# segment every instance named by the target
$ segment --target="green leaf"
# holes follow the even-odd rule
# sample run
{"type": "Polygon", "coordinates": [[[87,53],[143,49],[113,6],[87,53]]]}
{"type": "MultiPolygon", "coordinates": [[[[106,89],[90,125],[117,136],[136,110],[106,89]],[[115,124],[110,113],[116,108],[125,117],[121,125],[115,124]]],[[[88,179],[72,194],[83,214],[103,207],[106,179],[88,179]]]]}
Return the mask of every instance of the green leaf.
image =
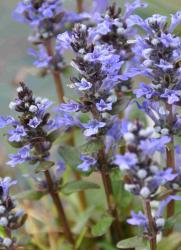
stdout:
{"type": "Polygon", "coordinates": [[[0,226],[0,237],[5,238],[6,236],[6,232],[4,227],[2,226],[0,226]]]}
{"type": "Polygon", "coordinates": [[[79,235],[81,231],[85,228],[87,223],[93,214],[95,214],[95,207],[93,204],[91,207],[90,205],[88,209],[87,209],[78,216],[77,216],[76,220],[77,222],[72,231],[76,234],[78,234],[79,235]]]}
{"type": "Polygon", "coordinates": [[[145,249],[146,250],[147,246],[146,248],[146,240],[141,236],[134,236],[136,237],[132,237],[121,241],[117,244],[117,247],[121,249],[134,248],[141,250],[143,249],[143,250],[145,249]]]}
{"type": "Polygon", "coordinates": [[[165,230],[172,228],[177,222],[181,220],[181,212],[176,213],[174,216],[173,216],[167,219],[166,223],[164,227],[164,229],[167,229],[165,230]]]}
{"type": "Polygon", "coordinates": [[[178,250],[178,247],[181,246],[181,233],[173,233],[173,234],[167,237],[162,239],[158,244],[158,250],[178,250]]]}
{"type": "Polygon", "coordinates": [[[65,146],[60,146],[59,151],[60,156],[63,158],[67,165],[68,165],[72,168],[76,168],[81,162],[80,157],[80,153],[77,148],[69,146],[63,145],[65,146]]]}
{"type": "Polygon", "coordinates": [[[91,154],[95,152],[98,152],[103,146],[102,142],[99,140],[94,140],[90,141],[85,144],[80,146],[80,151],[86,154],[91,154]]]}
{"type": "Polygon", "coordinates": [[[107,232],[113,221],[113,218],[111,216],[107,215],[105,216],[104,216],[93,226],[91,231],[93,236],[101,236],[105,234],[107,232]]]}
{"type": "Polygon", "coordinates": [[[117,114],[123,111],[128,105],[131,99],[131,96],[124,96],[120,99],[122,100],[120,100],[114,104],[112,109],[110,113],[113,115],[117,114]]]}
{"type": "Polygon", "coordinates": [[[51,168],[54,164],[54,162],[52,161],[46,161],[42,162],[36,167],[35,172],[36,173],[43,172],[51,168]]]}
{"type": "Polygon", "coordinates": [[[61,130],[59,129],[57,129],[53,131],[47,135],[47,140],[51,142],[53,142],[58,139],[59,135],[60,137],[61,130]]]}
{"type": "Polygon", "coordinates": [[[14,142],[16,141],[10,142],[8,139],[8,142],[12,147],[17,148],[21,148],[25,145],[24,144],[23,142],[14,142]]]}
{"type": "Polygon", "coordinates": [[[101,242],[98,244],[101,249],[108,250],[117,250],[117,248],[112,246],[110,243],[106,242],[101,242]]]}
{"type": "Polygon", "coordinates": [[[95,183],[82,180],[78,181],[74,181],[67,183],[63,186],[62,185],[61,190],[64,194],[68,195],[71,194],[75,192],[83,191],[89,189],[97,189],[101,188],[95,183]]]}
{"type": "Polygon", "coordinates": [[[39,200],[47,193],[39,192],[41,191],[32,190],[29,190],[22,192],[16,195],[16,198],[19,200],[39,200]]]}

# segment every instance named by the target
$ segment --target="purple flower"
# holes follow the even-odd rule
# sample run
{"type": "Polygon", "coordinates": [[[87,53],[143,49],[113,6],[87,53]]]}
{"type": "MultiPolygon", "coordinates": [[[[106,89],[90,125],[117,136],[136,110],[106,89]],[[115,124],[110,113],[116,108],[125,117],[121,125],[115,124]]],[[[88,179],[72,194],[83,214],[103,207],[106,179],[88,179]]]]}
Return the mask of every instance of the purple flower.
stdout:
{"type": "Polygon", "coordinates": [[[105,11],[108,5],[108,0],[93,0],[93,13],[100,13],[104,11],[105,11]]]}
{"type": "Polygon", "coordinates": [[[56,176],[60,177],[61,176],[62,176],[66,169],[66,166],[64,161],[63,160],[59,160],[61,161],[58,161],[56,169],[56,176]]]}
{"type": "Polygon", "coordinates": [[[8,134],[11,135],[8,140],[11,142],[15,141],[16,142],[22,141],[21,140],[21,138],[26,136],[27,135],[23,126],[17,126],[15,129],[11,130],[8,131],[8,134]]]}
{"type": "Polygon", "coordinates": [[[97,121],[98,120],[93,120],[88,123],[86,124],[83,124],[84,129],[85,127],[84,135],[88,137],[94,135],[98,133],[100,127],[101,128],[102,128],[106,126],[106,123],[97,121]]]}
{"type": "Polygon", "coordinates": [[[176,103],[180,101],[181,94],[181,90],[175,90],[165,89],[165,91],[161,96],[162,98],[166,98],[168,100],[168,104],[172,104],[176,103]]]}
{"type": "Polygon", "coordinates": [[[0,186],[2,194],[3,199],[6,200],[9,194],[9,188],[12,186],[17,184],[17,181],[16,180],[12,180],[10,177],[6,177],[2,179],[1,177],[0,182],[0,186]]]}
{"type": "Polygon", "coordinates": [[[115,158],[114,163],[119,166],[120,169],[123,170],[129,170],[131,168],[136,167],[134,166],[138,163],[138,159],[136,155],[137,154],[127,152],[123,155],[116,155],[115,158]]]}
{"type": "Polygon", "coordinates": [[[37,59],[34,63],[34,65],[38,68],[47,68],[51,59],[53,58],[49,56],[48,56],[47,52],[44,46],[43,45],[39,45],[38,47],[38,51],[35,50],[31,48],[28,51],[28,53],[33,56],[37,59]]]}
{"type": "Polygon", "coordinates": [[[90,169],[90,167],[92,167],[96,164],[96,160],[92,157],[88,155],[81,155],[80,159],[83,161],[82,163],[77,166],[77,168],[83,171],[89,171],[90,169]]]}
{"type": "Polygon", "coordinates": [[[177,176],[178,175],[173,173],[173,169],[169,168],[169,169],[159,171],[154,177],[154,180],[156,180],[159,187],[159,185],[164,185],[168,182],[170,182],[174,180],[177,176]]]}
{"type": "Polygon", "coordinates": [[[165,145],[169,143],[170,142],[170,138],[166,136],[164,136],[160,138],[151,138],[144,140],[143,139],[140,143],[140,146],[139,146],[142,151],[146,154],[151,155],[155,153],[157,151],[163,151],[165,147],[165,145]]]}
{"type": "Polygon", "coordinates": [[[135,0],[134,2],[130,3],[126,3],[125,6],[126,9],[124,14],[124,18],[128,18],[137,8],[143,8],[147,7],[147,4],[145,3],[143,3],[139,0],[135,0]]]}
{"type": "Polygon", "coordinates": [[[57,37],[57,41],[59,45],[60,46],[66,49],[67,49],[71,48],[70,43],[71,45],[71,38],[68,32],[64,32],[64,33],[58,35],[57,37]]]}
{"type": "Polygon", "coordinates": [[[106,154],[110,149],[111,147],[115,147],[115,144],[117,144],[121,138],[122,137],[123,127],[122,129],[123,125],[124,122],[123,122],[119,119],[117,117],[113,117],[112,120],[113,124],[107,132],[105,139],[105,144],[106,150],[105,148],[106,154]]]}
{"type": "Polygon", "coordinates": [[[23,147],[19,150],[17,154],[11,154],[9,155],[10,161],[9,161],[6,163],[12,167],[15,167],[16,165],[24,163],[30,160],[31,159],[30,154],[30,147],[28,146],[24,146],[26,147],[23,147]]]}
{"type": "Polygon", "coordinates": [[[93,85],[84,78],[82,78],[80,82],[75,82],[75,86],[77,87],[79,91],[84,91],[89,90],[92,86],[93,85]]]}
{"type": "Polygon", "coordinates": [[[128,219],[127,222],[132,225],[137,226],[143,226],[145,229],[147,226],[147,219],[145,215],[140,211],[139,211],[137,215],[134,211],[131,211],[131,214],[132,218],[128,219]]]}
{"type": "Polygon", "coordinates": [[[69,102],[64,104],[64,103],[60,105],[59,106],[57,109],[57,110],[65,112],[75,112],[79,111],[80,107],[80,104],[72,100],[70,101],[69,102]]]}
{"type": "Polygon", "coordinates": [[[171,15],[171,23],[169,28],[169,32],[173,32],[174,30],[181,21],[181,11],[177,11],[174,15],[171,15]]]}
{"type": "Polygon", "coordinates": [[[175,201],[179,201],[181,200],[181,196],[172,195],[168,196],[165,200],[161,201],[161,202],[159,206],[159,209],[157,210],[156,215],[158,217],[162,216],[164,209],[170,202],[170,201],[175,200],[175,201]]]}
{"type": "Polygon", "coordinates": [[[28,125],[32,128],[36,128],[41,124],[41,120],[40,120],[36,117],[35,117],[29,121],[28,125]]]}
{"type": "Polygon", "coordinates": [[[144,96],[148,99],[152,98],[155,94],[155,92],[149,85],[144,83],[140,83],[139,87],[141,88],[137,89],[136,89],[132,92],[137,95],[135,96],[138,98],[139,98],[143,96],[144,96]]]}
{"type": "Polygon", "coordinates": [[[100,102],[96,103],[96,105],[97,109],[101,112],[103,112],[107,110],[112,110],[112,103],[108,102],[107,103],[102,99],[101,98],[100,102]]]}
{"type": "Polygon", "coordinates": [[[0,128],[3,128],[9,125],[10,125],[15,121],[13,117],[9,116],[8,117],[0,116],[0,128]]]}

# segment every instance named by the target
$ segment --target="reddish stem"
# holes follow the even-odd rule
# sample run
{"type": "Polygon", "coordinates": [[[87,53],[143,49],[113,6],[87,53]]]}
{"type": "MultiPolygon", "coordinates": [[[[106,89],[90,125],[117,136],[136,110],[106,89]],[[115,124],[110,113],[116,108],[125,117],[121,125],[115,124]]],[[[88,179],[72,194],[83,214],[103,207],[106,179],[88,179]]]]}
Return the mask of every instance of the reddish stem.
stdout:
{"type": "MultiPolygon", "coordinates": [[[[57,71],[52,70],[52,75],[54,79],[56,90],[56,94],[57,92],[58,99],[60,103],[64,102],[64,91],[62,82],[60,72],[55,72],[57,71]]],[[[49,40],[48,40],[44,43],[45,45],[46,50],[47,48],[47,52],[49,56],[53,56],[54,54],[52,47],[51,40],[50,38],[49,40]]]]}
{"type": "Polygon", "coordinates": [[[77,12],[79,13],[83,12],[83,0],[77,0],[77,12]]]}
{"type": "MultiPolygon", "coordinates": [[[[174,173],[176,171],[175,166],[175,159],[174,142],[174,137],[172,133],[171,136],[171,143],[170,141],[169,145],[166,150],[167,166],[167,168],[172,168],[174,173]]],[[[170,105],[166,103],[166,108],[169,113],[168,118],[168,123],[170,131],[172,130],[173,122],[173,114],[172,105],[170,105]]],[[[174,203],[173,199],[167,206],[167,218],[172,217],[174,214],[175,201],[174,203]]],[[[170,235],[168,234],[172,233],[172,229],[171,229],[166,232],[166,235],[170,235]]]]}
{"type": "Polygon", "coordinates": [[[55,206],[57,210],[58,215],[61,223],[62,223],[65,236],[69,242],[70,243],[74,246],[75,244],[75,242],[71,231],[68,222],[67,217],[66,217],[64,209],[60,198],[57,192],[57,191],[54,190],[54,183],[50,174],[48,170],[45,171],[45,176],[47,181],[49,193],[51,196],[55,206]]]}
{"type": "MultiPolygon", "coordinates": [[[[56,92],[58,97],[58,99],[60,103],[64,102],[64,95],[63,84],[62,84],[60,72],[57,72],[52,70],[52,76],[53,76],[56,88],[56,92]]],[[[85,210],[87,206],[87,204],[85,194],[83,191],[80,191],[78,194],[80,202],[80,203],[82,210],[85,210]]],[[[47,50],[47,52],[49,56],[53,56],[54,54],[54,52],[52,48],[51,39],[48,39],[44,44],[44,45],[47,50]]],[[[75,172],[74,174],[76,179],[76,180],[80,180],[81,178],[80,174],[75,172]]],[[[71,137],[70,144],[70,145],[74,145],[73,137],[72,139],[71,137]]]]}
{"type": "Polygon", "coordinates": [[[150,240],[150,250],[155,250],[157,249],[156,236],[157,235],[155,229],[155,225],[154,220],[152,216],[150,202],[149,200],[144,200],[144,204],[145,212],[147,217],[149,229],[150,237],[149,242],[150,240]]]}

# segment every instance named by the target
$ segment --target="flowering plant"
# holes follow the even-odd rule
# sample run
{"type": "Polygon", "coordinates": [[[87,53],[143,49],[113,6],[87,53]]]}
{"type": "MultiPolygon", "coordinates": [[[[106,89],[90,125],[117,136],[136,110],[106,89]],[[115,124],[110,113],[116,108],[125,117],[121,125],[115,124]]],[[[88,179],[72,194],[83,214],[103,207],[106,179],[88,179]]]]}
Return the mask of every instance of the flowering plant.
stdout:
{"type": "Polygon", "coordinates": [[[105,0],[93,1],[92,8],[88,9],[82,0],[76,0],[77,13],[66,8],[65,2],[58,0],[24,0],[19,2],[13,14],[16,19],[28,25],[32,31],[29,41],[34,45],[27,52],[35,57],[34,66],[52,76],[58,99],[58,103],[37,95],[31,86],[22,82],[18,85],[15,99],[9,103],[12,115],[0,115],[0,128],[3,129],[6,140],[13,150],[8,156],[7,165],[16,169],[21,165],[18,178],[18,184],[26,190],[14,196],[10,195],[9,188],[17,183],[8,176],[0,179],[0,247],[7,250],[24,249],[70,250],[97,249],[111,250],[116,249],[162,250],[167,242],[170,250],[179,249],[181,243],[179,230],[180,226],[181,169],[179,164],[181,147],[179,142],[181,123],[180,115],[181,93],[181,41],[176,29],[181,21],[181,11],[171,14],[171,18],[155,14],[144,19],[137,14],[137,9],[141,11],[149,6],[139,0],[125,3],[124,8],[105,0]],[[16,209],[15,198],[19,200],[25,212],[16,209]],[[71,94],[67,95],[66,81],[71,94]],[[69,72],[68,80],[64,79],[69,72]],[[18,231],[14,236],[13,229],[18,231]],[[22,226],[22,233],[18,230],[22,226]]]}

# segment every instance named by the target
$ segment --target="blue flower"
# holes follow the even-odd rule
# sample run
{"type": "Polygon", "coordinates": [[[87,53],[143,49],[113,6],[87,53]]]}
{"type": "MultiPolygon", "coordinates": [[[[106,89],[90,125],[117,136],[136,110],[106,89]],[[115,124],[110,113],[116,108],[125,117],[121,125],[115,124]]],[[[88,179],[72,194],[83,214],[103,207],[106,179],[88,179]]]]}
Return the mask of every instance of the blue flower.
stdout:
{"type": "Polygon", "coordinates": [[[94,135],[98,133],[100,128],[102,128],[106,126],[106,123],[97,121],[98,120],[93,120],[88,123],[86,124],[83,124],[84,129],[85,127],[84,135],[88,137],[94,135]]]}
{"type": "Polygon", "coordinates": [[[67,112],[75,112],[79,111],[80,107],[80,104],[72,100],[67,103],[64,103],[60,105],[59,105],[57,109],[60,111],[67,112]]]}
{"type": "Polygon", "coordinates": [[[20,142],[23,136],[24,137],[27,135],[25,130],[23,126],[17,126],[15,129],[11,130],[8,131],[8,134],[11,135],[8,139],[10,142],[16,141],[14,142],[20,142]]]}
{"type": "Polygon", "coordinates": [[[140,83],[139,87],[141,88],[137,89],[136,89],[132,92],[135,93],[137,98],[139,98],[143,96],[144,96],[149,99],[153,97],[154,95],[155,97],[155,91],[148,85],[150,84],[140,83]]]}
{"type": "Polygon", "coordinates": [[[41,120],[40,120],[36,117],[35,116],[32,120],[31,118],[28,124],[31,128],[36,128],[41,124],[41,120]]]}
{"type": "Polygon", "coordinates": [[[30,154],[30,146],[26,146],[24,147],[23,147],[19,150],[17,154],[9,154],[10,161],[9,161],[6,163],[12,167],[15,167],[16,165],[24,163],[30,160],[31,159],[30,154]]]}
{"type": "Polygon", "coordinates": [[[155,153],[157,151],[163,151],[165,149],[165,145],[169,143],[170,142],[170,138],[167,136],[163,136],[159,138],[150,138],[145,140],[141,140],[139,148],[146,154],[151,155],[155,153]]]}
{"type": "Polygon", "coordinates": [[[83,161],[82,163],[77,166],[77,168],[83,171],[89,171],[91,166],[92,168],[96,163],[96,159],[95,159],[92,157],[88,155],[81,155],[80,159],[83,161]]]}
{"type": "Polygon", "coordinates": [[[147,228],[147,219],[145,215],[140,211],[139,211],[137,215],[134,211],[131,211],[131,214],[132,218],[128,219],[127,222],[132,225],[137,226],[141,226],[145,228],[147,228]]]}
{"type": "Polygon", "coordinates": [[[48,56],[47,52],[44,46],[43,45],[39,45],[38,48],[38,50],[35,50],[31,48],[28,51],[28,53],[33,56],[37,59],[34,63],[34,65],[38,68],[46,68],[48,67],[50,62],[52,58],[51,56],[48,56]]]}
{"type": "Polygon", "coordinates": [[[57,37],[57,41],[60,47],[62,47],[66,49],[72,48],[71,47],[71,37],[68,32],[64,32],[64,33],[58,35],[57,37]]]}
{"type": "Polygon", "coordinates": [[[6,200],[8,198],[9,192],[9,188],[12,186],[17,184],[17,181],[15,180],[13,180],[9,177],[4,177],[6,178],[1,178],[0,181],[0,186],[2,194],[3,199],[6,200]]]}
{"type": "Polygon", "coordinates": [[[57,164],[56,171],[56,178],[58,175],[58,177],[62,176],[66,169],[66,166],[64,161],[63,160],[59,160],[57,164]]]}
{"type": "Polygon", "coordinates": [[[75,82],[75,86],[77,87],[79,91],[84,91],[89,90],[92,86],[93,85],[84,78],[82,78],[80,82],[75,82]]]}
{"type": "Polygon", "coordinates": [[[94,15],[95,11],[96,13],[100,13],[106,10],[106,8],[108,5],[108,0],[93,0],[93,11],[92,11],[94,15]]]}
{"type": "Polygon", "coordinates": [[[177,176],[177,174],[173,173],[173,169],[169,168],[168,169],[162,170],[157,173],[154,178],[155,179],[157,180],[158,185],[164,185],[168,182],[173,181],[177,176]]]}
{"type": "Polygon", "coordinates": [[[181,200],[181,196],[171,195],[169,196],[165,199],[166,200],[161,201],[158,209],[156,213],[157,218],[158,217],[162,216],[164,209],[170,202],[170,201],[175,200],[175,201],[179,201],[181,200]]]}
{"type": "Polygon", "coordinates": [[[123,155],[116,155],[115,158],[114,163],[119,166],[120,169],[123,170],[129,170],[130,168],[134,168],[138,162],[138,159],[136,154],[127,152],[123,155]]]}
{"type": "Polygon", "coordinates": [[[112,103],[108,102],[107,103],[102,99],[101,98],[100,102],[96,103],[96,105],[97,109],[101,112],[103,112],[107,110],[110,110],[108,111],[112,110],[112,103]]]}
{"type": "Polygon", "coordinates": [[[171,15],[171,23],[169,28],[169,32],[173,32],[174,30],[181,21],[181,11],[177,11],[174,15],[171,15]]]}
{"type": "Polygon", "coordinates": [[[162,98],[166,98],[168,100],[168,104],[173,104],[179,102],[181,98],[181,90],[175,90],[165,89],[165,91],[161,96],[162,98]]]}
{"type": "Polygon", "coordinates": [[[8,117],[0,116],[0,128],[3,128],[7,126],[12,124],[15,120],[13,117],[9,116],[8,117]]]}

